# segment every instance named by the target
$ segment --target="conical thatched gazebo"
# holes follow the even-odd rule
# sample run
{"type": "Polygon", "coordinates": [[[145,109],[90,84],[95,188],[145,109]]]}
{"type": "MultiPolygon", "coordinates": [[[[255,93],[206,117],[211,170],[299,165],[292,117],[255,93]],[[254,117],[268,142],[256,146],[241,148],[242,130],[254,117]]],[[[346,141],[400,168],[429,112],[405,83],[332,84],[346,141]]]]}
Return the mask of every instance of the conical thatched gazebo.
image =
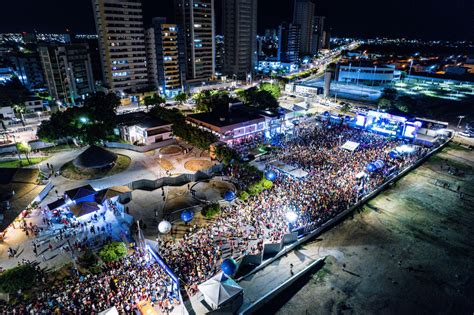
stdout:
{"type": "Polygon", "coordinates": [[[83,169],[100,169],[109,168],[113,166],[118,157],[116,154],[101,147],[94,145],[92,145],[84,151],[73,160],[73,164],[76,168],[83,169]]]}

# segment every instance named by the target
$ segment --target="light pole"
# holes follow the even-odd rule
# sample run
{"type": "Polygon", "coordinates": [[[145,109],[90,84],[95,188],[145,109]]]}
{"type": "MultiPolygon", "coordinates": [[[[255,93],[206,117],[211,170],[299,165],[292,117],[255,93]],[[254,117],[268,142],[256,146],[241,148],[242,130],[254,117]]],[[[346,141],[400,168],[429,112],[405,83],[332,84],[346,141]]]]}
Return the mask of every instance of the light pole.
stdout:
{"type": "Polygon", "coordinates": [[[460,128],[462,119],[463,119],[466,117],[461,115],[456,118],[459,118],[459,122],[458,123],[457,128],[460,128]]]}

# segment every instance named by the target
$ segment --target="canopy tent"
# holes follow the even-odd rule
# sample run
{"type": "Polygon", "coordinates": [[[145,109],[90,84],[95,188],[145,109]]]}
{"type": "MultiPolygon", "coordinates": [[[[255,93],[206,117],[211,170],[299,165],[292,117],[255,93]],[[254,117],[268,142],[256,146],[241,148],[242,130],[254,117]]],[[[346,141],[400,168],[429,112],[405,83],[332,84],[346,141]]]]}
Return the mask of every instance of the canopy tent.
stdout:
{"type": "Polygon", "coordinates": [[[69,208],[76,218],[95,212],[99,210],[100,210],[100,208],[98,204],[94,202],[84,202],[79,205],[75,204],[71,205],[69,208]]]}
{"type": "Polygon", "coordinates": [[[359,147],[360,143],[355,142],[351,141],[347,141],[343,144],[341,148],[353,152],[359,147]]]}
{"type": "Polygon", "coordinates": [[[305,177],[309,174],[301,168],[297,168],[291,165],[285,163],[279,160],[276,160],[269,163],[269,164],[281,172],[282,172],[287,175],[289,175],[295,178],[300,179],[305,177]]]}
{"type": "Polygon", "coordinates": [[[96,169],[106,168],[112,166],[115,161],[116,161],[118,156],[114,153],[99,146],[92,145],[84,151],[73,160],[73,165],[78,168],[82,168],[96,169]]]}
{"type": "Polygon", "coordinates": [[[205,282],[197,286],[199,290],[204,296],[204,301],[214,310],[231,301],[235,298],[242,293],[243,289],[232,279],[227,277],[221,272],[205,282]]]}
{"type": "Polygon", "coordinates": [[[74,201],[82,199],[86,197],[93,196],[95,196],[96,192],[92,186],[88,184],[88,185],[83,186],[69,190],[65,191],[65,195],[70,199],[74,201]]]}

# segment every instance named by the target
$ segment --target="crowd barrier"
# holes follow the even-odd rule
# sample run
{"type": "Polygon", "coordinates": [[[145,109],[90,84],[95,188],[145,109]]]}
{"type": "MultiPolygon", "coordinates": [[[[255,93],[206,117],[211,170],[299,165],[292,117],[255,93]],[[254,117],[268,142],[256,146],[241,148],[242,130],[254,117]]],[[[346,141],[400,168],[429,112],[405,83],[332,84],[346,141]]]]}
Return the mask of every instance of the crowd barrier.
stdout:
{"type": "Polygon", "coordinates": [[[140,189],[143,190],[154,190],[166,186],[181,186],[190,182],[194,182],[205,179],[208,179],[215,173],[222,171],[223,167],[223,164],[217,164],[207,169],[191,174],[182,174],[178,176],[174,177],[165,177],[154,180],[143,179],[131,182],[127,186],[132,190],[140,189]]]}
{"type": "MultiPolygon", "coordinates": [[[[29,142],[28,142],[31,147],[33,151],[36,150],[52,147],[54,147],[54,144],[48,143],[43,142],[38,140],[34,140],[29,142]]],[[[16,145],[14,144],[8,144],[10,145],[6,145],[0,146],[0,154],[16,154],[17,152],[16,145]]]]}
{"type": "Polygon", "coordinates": [[[177,143],[176,139],[169,139],[163,141],[144,146],[138,146],[130,144],[125,143],[111,142],[106,142],[105,141],[104,146],[109,148],[124,149],[142,153],[150,151],[156,149],[161,148],[168,145],[175,144],[177,143]]]}
{"type": "Polygon", "coordinates": [[[453,139],[451,138],[435,148],[419,159],[416,162],[399,172],[396,176],[388,178],[383,184],[373,191],[361,198],[361,200],[346,210],[340,213],[333,218],[324,223],[318,228],[310,232],[304,232],[304,230],[300,230],[284,235],[281,242],[265,244],[260,260],[254,257],[258,255],[247,255],[242,257],[238,267],[237,273],[250,267],[258,266],[251,271],[235,280],[238,282],[242,280],[276,260],[298,246],[319,235],[323,232],[331,228],[339,223],[348,216],[348,215],[384,190],[392,183],[403,177],[409,172],[418,167],[434,154],[440,151],[447,144],[453,139]],[[269,256],[274,256],[272,257],[264,260],[264,258],[269,256]],[[277,252],[275,251],[279,248],[281,249],[277,252]],[[247,258],[247,256],[251,256],[251,258],[247,258]]]}

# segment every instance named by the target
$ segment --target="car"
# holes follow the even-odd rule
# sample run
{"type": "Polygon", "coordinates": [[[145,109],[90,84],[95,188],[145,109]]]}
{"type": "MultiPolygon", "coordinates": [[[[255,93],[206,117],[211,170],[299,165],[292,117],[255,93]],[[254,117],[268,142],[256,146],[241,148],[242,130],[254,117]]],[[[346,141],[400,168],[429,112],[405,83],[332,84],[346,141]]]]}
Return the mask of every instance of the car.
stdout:
{"type": "Polygon", "coordinates": [[[460,136],[470,138],[474,138],[474,131],[466,130],[462,132],[457,133],[460,135],[460,136]]]}

